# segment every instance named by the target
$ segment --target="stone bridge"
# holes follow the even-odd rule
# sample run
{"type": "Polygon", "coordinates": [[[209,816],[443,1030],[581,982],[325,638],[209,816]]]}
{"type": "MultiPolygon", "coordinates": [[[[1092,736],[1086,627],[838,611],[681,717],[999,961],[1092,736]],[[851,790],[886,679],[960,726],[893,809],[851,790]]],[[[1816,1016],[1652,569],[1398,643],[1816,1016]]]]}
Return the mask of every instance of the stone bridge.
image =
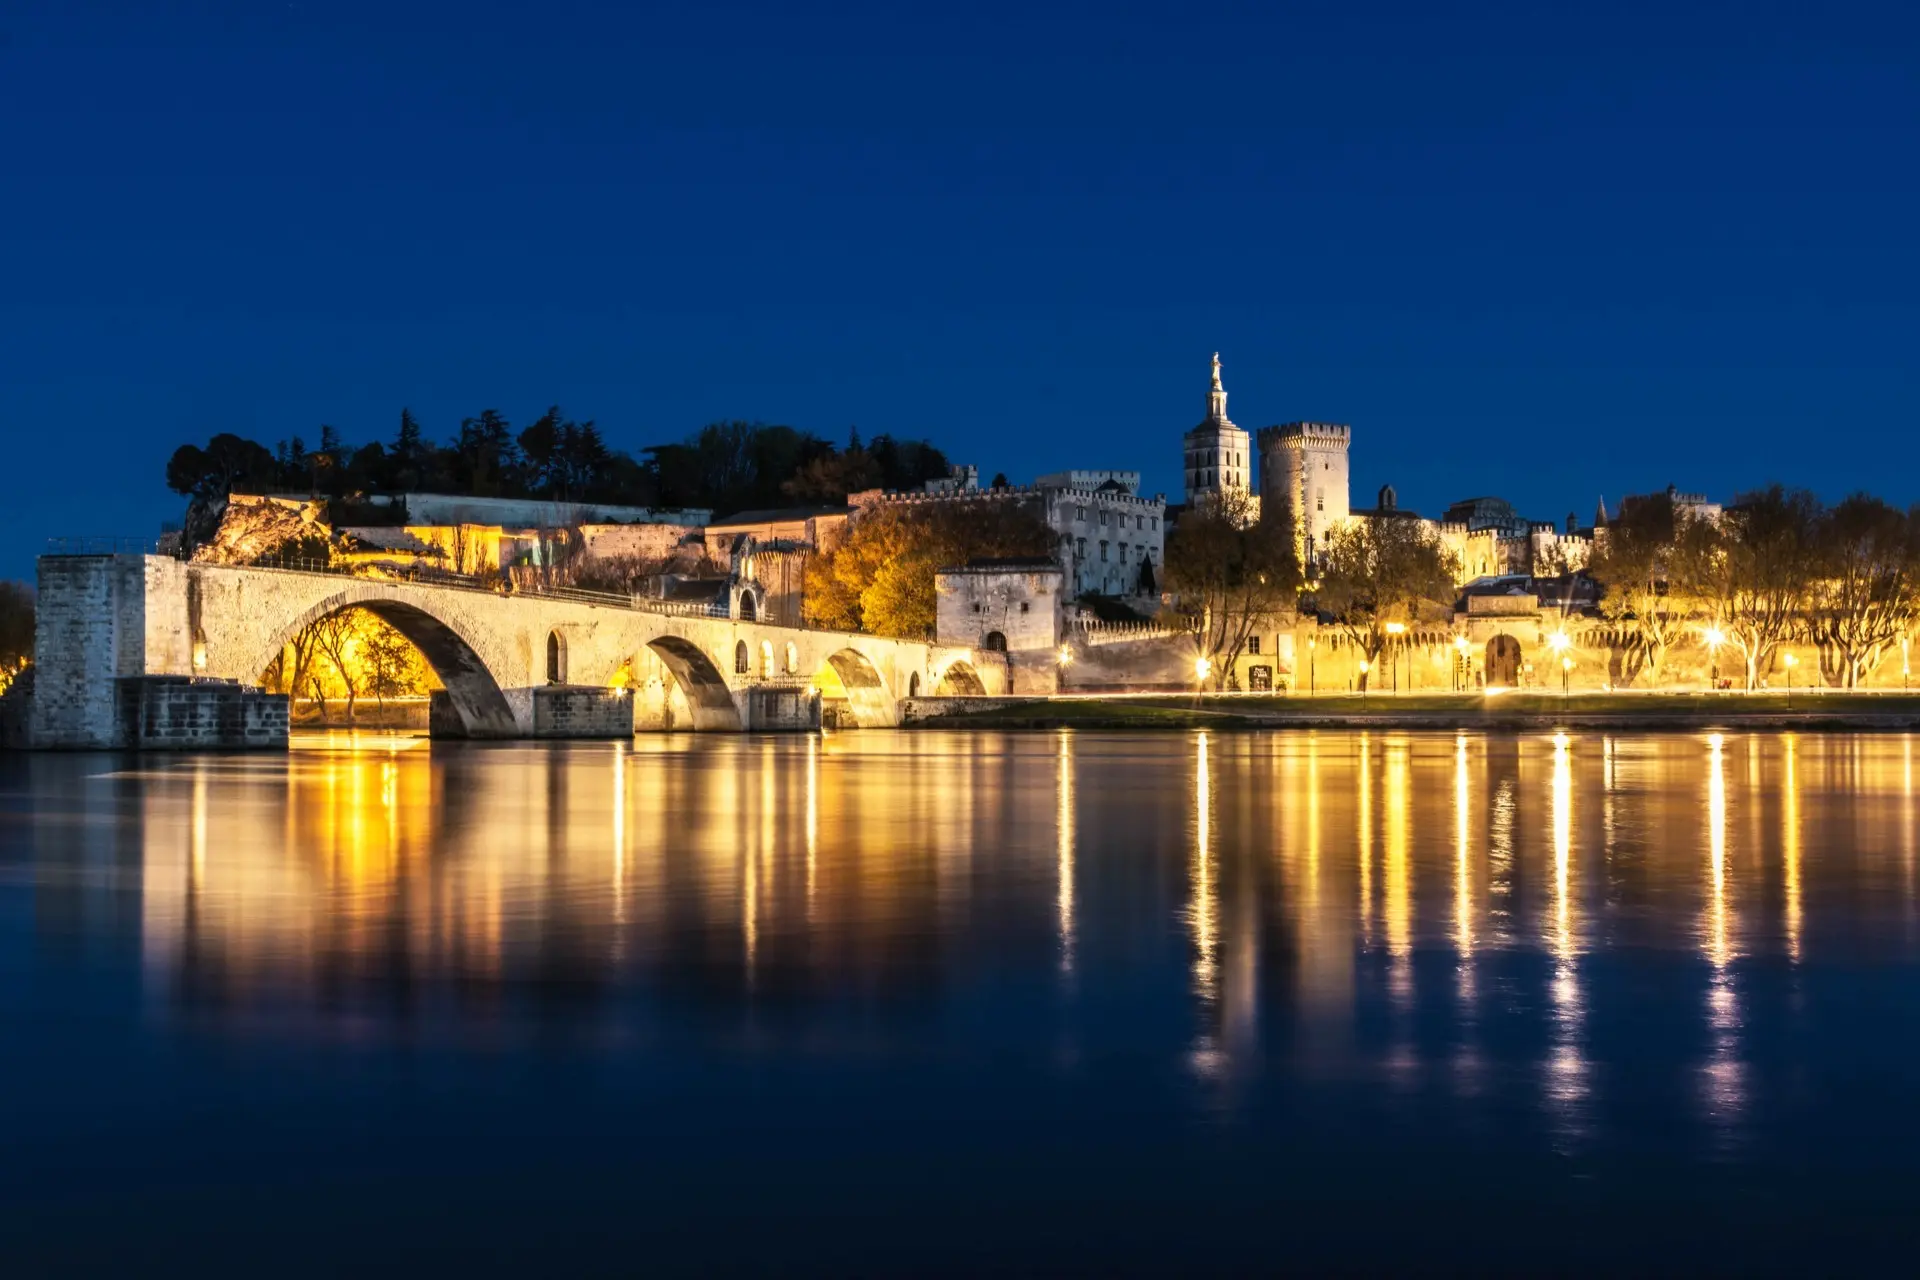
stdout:
{"type": "Polygon", "coordinates": [[[157,556],[44,556],[40,562],[33,740],[42,747],[141,746],[123,685],[143,680],[181,691],[197,679],[255,687],[297,634],[316,620],[356,607],[380,616],[417,645],[447,690],[434,732],[475,737],[598,736],[615,716],[630,716],[627,727],[733,730],[792,727],[798,698],[811,710],[810,685],[843,686],[847,713],[862,728],[897,725],[900,699],[939,693],[995,693],[1004,682],[1004,655],[858,634],[799,629],[734,619],[675,615],[623,603],[285,570],[194,564],[157,556]]]}

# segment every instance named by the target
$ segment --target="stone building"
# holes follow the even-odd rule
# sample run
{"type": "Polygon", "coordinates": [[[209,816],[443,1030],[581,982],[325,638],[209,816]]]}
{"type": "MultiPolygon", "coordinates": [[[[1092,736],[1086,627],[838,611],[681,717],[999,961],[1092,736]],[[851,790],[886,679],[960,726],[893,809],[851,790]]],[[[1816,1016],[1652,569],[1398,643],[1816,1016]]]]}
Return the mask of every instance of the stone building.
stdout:
{"type": "Polygon", "coordinates": [[[1206,419],[1186,433],[1184,439],[1184,470],[1186,503],[1192,505],[1208,497],[1228,491],[1249,493],[1252,473],[1252,439],[1249,433],[1233,423],[1227,415],[1227,395],[1222,383],[1220,358],[1216,351],[1212,361],[1212,374],[1206,419]]]}
{"type": "MultiPolygon", "coordinates": [[[[1143,498],[1119,479],[1109,478],[1092,487],[1047,485],[1048,476],[1035,486],[1042,503],[1042,516],[1058,540],[1058,558],[1064,572],[1070,598],[1092,595],[1145,599],[1156,595],[1163,567],[1166,505],[1163,496],[1143,498]]],[[[1137,473],[1104,473],[1130,475],[1137,488],[1137,473]]]]}
{"type": "MultiPolygon", "coordinates": [[[[993,662],[996,655],[1004,655],[1004,678],[996,682],[999,689],[1014,693],[1054,693],[1059,688],[1059,657],[1065,596],[1065,576],[1060,566],[1050,557],[975,559],[963,565],[940,569],[936,575],[936,641],[941,644],[975,648],[979,662],[993,662]]],[[[993,673],[983,671],[979,674],[990,679],[993,673]]]]}
{"type": "Polygon", "coordinates": [[[1090,594],[1137,599],[1156,598],[1163,565],[1166,516],[1165,495],[1142,496],[1137,493],[1138,472],[1078,470],[1049,474],[1033,485],[926,492],[865,491],[848,497],[856,521],[866,512],[885,508],[959,502],[1007,502],[1025,507],[1046,524],[1056,538],[1056,554],[1068,599],[1090,594]],[[1098,482],[1082,488],[1081,483],[1098,478],[1098,482]]]}

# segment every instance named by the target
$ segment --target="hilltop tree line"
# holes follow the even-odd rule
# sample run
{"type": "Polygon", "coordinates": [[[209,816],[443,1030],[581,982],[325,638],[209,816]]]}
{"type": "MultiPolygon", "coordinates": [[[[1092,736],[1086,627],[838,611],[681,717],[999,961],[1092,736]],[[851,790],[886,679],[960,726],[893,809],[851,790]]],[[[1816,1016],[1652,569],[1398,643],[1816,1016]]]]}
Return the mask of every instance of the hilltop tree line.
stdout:
{"type": "Polygon", "coordinates": [[[609,446],[594,420],[576,421],[555,405],[522,429],[491,408],[461,421],[457,432],[442,444],[429,439],[413,412],[403,409],[392,439],[353,444],[335,427],[322,425],[313,444],[296,435],[270,446],[229,433],[214,435],[205,446],[184,444],[173,453],[165,469],[168,487],[202,505],[217,503],[233,492],[290,493],[338,500],[360,495],[422,492],[643,506],[707,508],[722,515],[755,508],[843,502],[848,493],[870,488],[912,488],[949,472],[946,457],[928,442],[880,435],[863,444],[856,430],[843,447],[793,427],[738,421],[710,424],[680,442],[647,447],[639,458],[609,446]]]}

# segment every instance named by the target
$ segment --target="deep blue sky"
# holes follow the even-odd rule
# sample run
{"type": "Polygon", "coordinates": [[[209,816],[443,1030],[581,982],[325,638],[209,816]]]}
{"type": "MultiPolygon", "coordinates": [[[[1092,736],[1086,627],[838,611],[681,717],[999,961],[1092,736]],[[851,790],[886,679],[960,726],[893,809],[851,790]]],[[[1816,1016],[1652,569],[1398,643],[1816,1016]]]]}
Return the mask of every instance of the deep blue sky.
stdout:
{"type": "Polygon", "coordinates": [[[23,574],[47,534],[148,534],[179,507],[160,481],[171,448],[225,429],[274,440],[333,422],[353,440],[388,436],[405,403],[439,436],[485,406],[523,422],[555,400],[631,450],[730,417],[928,436],[984,473],[1127,465],[1178,499],[1179,434],[1203,415],[1208,355],[1222,350],[1235,419],[1248,428],[1305,416],[1353,423],[1355,500],[1390,479],[1408,507],[1496,491],[1543,519],[1672,481],[1719,496],[1778,476],[1834,496],[1864,485],[1902,502],[1919,499],[1920,5],[1800,2],[1447,5],[1417,2],[1154,6],[671,4],[15,0],[0,7],[0,372],[0,574],[23,574]]]}

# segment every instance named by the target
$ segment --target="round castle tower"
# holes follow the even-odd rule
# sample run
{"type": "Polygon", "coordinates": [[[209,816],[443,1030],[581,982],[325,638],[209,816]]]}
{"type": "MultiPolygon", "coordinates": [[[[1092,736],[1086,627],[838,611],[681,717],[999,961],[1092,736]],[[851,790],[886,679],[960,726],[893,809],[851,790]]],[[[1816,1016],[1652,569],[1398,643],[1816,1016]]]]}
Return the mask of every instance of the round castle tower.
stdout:
{"type": "Polygon", "coordinates": [[[1350,517],[1349,480],[1350,427],[1343,424],[1296,422],[1264,428],[1259,433],[1261,491],[1270,509],[1283,500],[1291,510],[1299,542],[1298,550],[1304,564],[1324,553],[1328,533],[1350,517]]]}

